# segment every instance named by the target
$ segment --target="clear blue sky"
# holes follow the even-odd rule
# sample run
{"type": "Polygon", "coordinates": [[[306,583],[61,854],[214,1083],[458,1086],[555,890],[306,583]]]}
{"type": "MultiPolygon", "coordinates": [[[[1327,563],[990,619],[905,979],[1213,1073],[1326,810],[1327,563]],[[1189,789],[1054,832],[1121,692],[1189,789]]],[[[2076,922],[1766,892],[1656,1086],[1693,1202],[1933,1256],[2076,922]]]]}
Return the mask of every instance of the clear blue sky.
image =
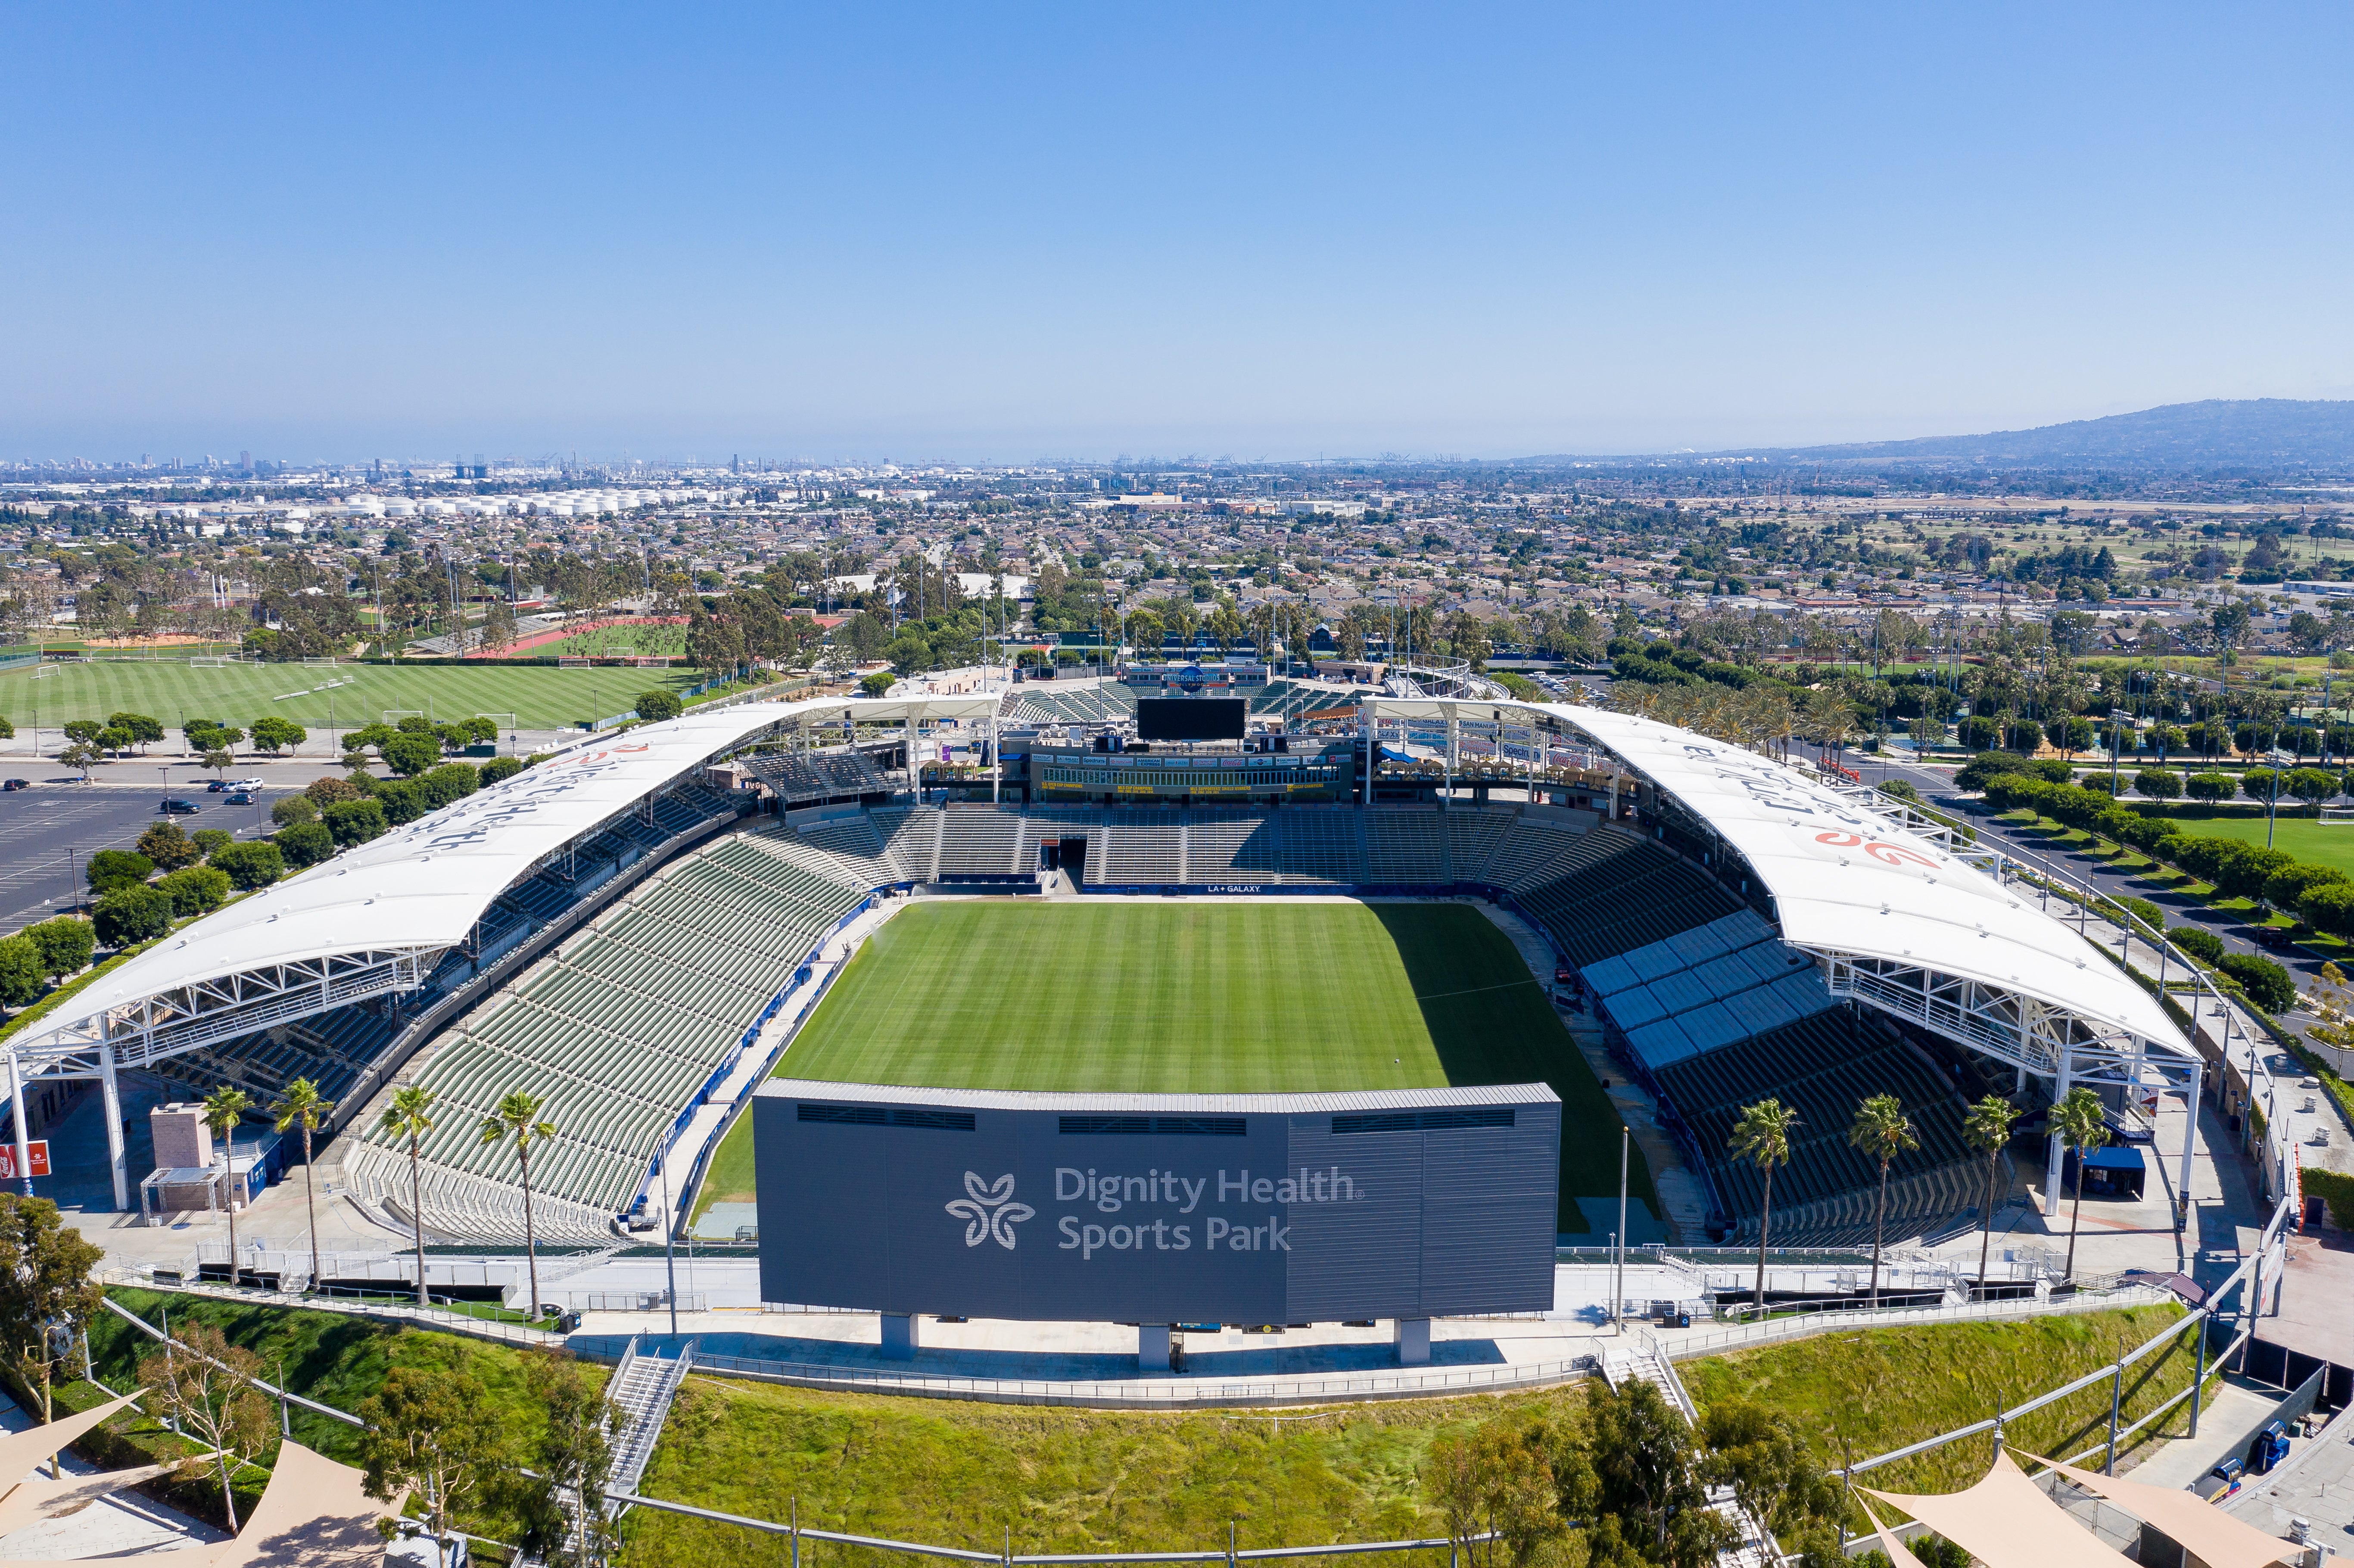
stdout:
{"type": "Polygon", "coordinates": [[[2354,397],[2354,148],[2343,69],[2354,48],[2347,6],[1306,7],[1259,5],[701,7],[12,5],[0,112],[0,455],[352,457],[547,452],[989,461],[1116,456],[1505,455],[1889,438],[2037,424],[2206,397],[2354,397]]]}

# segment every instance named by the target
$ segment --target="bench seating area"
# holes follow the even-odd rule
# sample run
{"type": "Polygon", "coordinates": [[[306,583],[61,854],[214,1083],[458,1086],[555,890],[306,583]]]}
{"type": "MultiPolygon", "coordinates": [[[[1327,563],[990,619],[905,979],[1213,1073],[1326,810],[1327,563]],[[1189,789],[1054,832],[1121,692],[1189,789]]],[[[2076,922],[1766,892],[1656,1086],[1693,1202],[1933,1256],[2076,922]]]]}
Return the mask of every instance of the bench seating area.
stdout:
{"type": "MultiPolygon", "coordinates": [[[[602,1233],[605,1221],[632,1198],[664,1131],[737,1048],[744,1032],[827,933],[867,895],[838,874],[825,852],[777,853],[782,828],[731,837],[668,868],[630,894],[455,1028],[415,1079],[438,1096],[437,1126],[421,1150],[434,1179],[426,1204],[428,1224],[471,1235],[519,1235],[523,1215],[512,1147],[483,1148],[474,1130],[505,1094],[520,1088],[540,1097],[559,1135],[534,1161],[534,1192],[546,1195],[546,1234],[602,1233]]],[[[372,1175],[388,1196],[405,1202],[407,1163],[392,1142],[371,1131],[372,1175]]]]}
{"type": "MultiPolygon", "coordinates": [[[[1744,1106],[1772,1097],[1796,1110],[1799,1122],[1789,1163],[1775,1171],[1775,1202],[1777,1213],[1877,1186],[1877,1164],[1847,1142],[1847,1129],[1861,1099],[1884,1092],[1897,1095],[1914,1121],[1922,1148],[1901,1156],[1892,1164],[1892,1181],[1912,1179],[1973,1160],[1960,1132],[1964,1111],[1960,1096],[1934,1066],[1904,1041],[1840,1010],[1827,1012],[1664,1067],[1655,1075],[1672,1112],[1689,1129],[1732,1216],[1753,1233],[1763,1194],[1763,1177],[1752,1164],[1733,1158],[1725,1144],[1744,1106]]],[[[1956,1194],[1970,1191],[1966,1172],[1949,1173],[1956,1194]]]]}

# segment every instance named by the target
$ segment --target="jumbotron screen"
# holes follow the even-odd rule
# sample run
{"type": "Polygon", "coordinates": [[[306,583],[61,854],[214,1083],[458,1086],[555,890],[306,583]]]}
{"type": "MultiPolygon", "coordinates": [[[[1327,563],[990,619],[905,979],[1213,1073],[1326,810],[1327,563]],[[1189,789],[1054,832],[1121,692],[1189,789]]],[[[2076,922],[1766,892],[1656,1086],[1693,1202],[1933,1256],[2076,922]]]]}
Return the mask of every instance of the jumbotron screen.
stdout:
{"type": "Polygon", "coordinates": [[[1239,740],[1246,734],[1246,698],[1138,698],[1137,705],[1140,738],[1148,741],[1239,740]]]}

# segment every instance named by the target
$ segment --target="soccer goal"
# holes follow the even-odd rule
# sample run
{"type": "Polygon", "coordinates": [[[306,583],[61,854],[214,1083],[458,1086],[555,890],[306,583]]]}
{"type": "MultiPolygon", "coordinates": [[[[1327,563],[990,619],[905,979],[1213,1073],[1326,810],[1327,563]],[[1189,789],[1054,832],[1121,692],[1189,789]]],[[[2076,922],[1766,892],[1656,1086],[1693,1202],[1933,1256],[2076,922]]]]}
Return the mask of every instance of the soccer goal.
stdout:
{"type": "Polygon", "coordinates": [[[424,710],[382,710],[382,722],[387,726],[396,726],[401,719],[413,716],[419,717],[427,716],[424,710]]]}
{"type": "Polygon", "coordinates": [[[596,662],[593,658],[585,656],[559,656],[557,660],[558,669],[586,669],[594,667],[596,662]]]}
{"type": "Polygon", "coordinates": [[[675,661],[675,656],[666,655],[633,655],[631,660],[631,666],[635,668],[669,668],[675,661]]]}
{"type": "Polygon", "coordinates": [[[188,662],[191,667],[203,668],[226,668],[238,662],[233,657],[222,655],[199,655],[189,657],[188,662]]]}
{"type": "Polygon", "coordinates": [[[2321,825],[2354,825],[2354,806],[2332,807],[2326,806],[2319,809],[2318,819],[2321,825]]]}

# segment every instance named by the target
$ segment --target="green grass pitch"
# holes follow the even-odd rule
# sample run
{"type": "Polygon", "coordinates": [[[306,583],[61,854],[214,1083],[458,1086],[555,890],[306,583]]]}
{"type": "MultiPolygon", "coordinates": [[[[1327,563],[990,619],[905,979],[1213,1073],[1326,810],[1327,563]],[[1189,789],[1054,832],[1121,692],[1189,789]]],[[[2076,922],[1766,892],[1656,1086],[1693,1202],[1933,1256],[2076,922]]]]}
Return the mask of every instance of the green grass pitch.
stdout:
{"type": "MultiPolygon", "coordinates": [[[[779,1076],[966,1088],[1166,1093],[1318,1092],[1546,1081],[1563,1099],[1562,1229],[1585,1230],[1574,1198],[1617,1191],[1619,1118],[1509,938],[1477,910],[1458,905],[1169,902],[1023,905],[992,900],[919,904],[889,920],[869,939],[780,1062],[779,1076]]],[[[749,1118],[739,1121],[711,1161],[700,1202],[749,1200],[753,1185],[749,1118]]],[[[1651,1184],[1637,1153],[1632,1191],[1649,1202],[1651,1184]]]]}
{"type": "Polygon", "coordinates": [[[37,679],[30,666],[0,673],[0,713],[24,732],[36,723],[51,729],[76,718],[101,719],[115,711],[143,712],[175,732],[187,718],[203,717],[244,728],[261,716],[277,715],[314,730],[381,722],[387,711],[419,711],[442,721],[482,714],[513,714],[522,729],[557,729],[628,711],[639,693],[656,687],[682,690],[701,681],[700,673],[679,669],[572,669],[492,665],[416,668],[365,664],[315,665],[283,663],[197,667],[182,661],[93,661],[54,663],[37,679]]]}

